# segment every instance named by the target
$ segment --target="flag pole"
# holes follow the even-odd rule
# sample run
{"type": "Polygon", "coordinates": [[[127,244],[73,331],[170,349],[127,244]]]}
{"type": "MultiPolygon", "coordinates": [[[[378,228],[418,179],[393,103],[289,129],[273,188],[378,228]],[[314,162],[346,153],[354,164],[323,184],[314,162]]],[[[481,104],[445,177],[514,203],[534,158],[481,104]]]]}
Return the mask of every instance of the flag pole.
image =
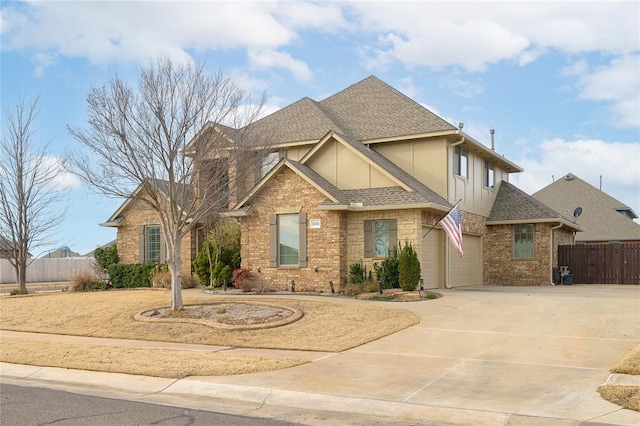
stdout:
{"type": "Polygon", "coordinates": [[[463,199],[460,199],[452,208],[433,225],[431,227],[423,236],[422,238],[424,239],[440,222],[452,212],[461,201],[463,199]]]}

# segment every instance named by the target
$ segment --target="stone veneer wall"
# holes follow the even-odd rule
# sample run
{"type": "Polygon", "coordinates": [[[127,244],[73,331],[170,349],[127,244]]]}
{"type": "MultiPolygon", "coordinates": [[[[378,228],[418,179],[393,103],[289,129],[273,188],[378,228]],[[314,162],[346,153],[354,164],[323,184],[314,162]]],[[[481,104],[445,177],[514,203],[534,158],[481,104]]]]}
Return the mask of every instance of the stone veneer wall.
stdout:
{"type": "Polygon", "coordinates": [[[531,285],[542,286],[550,284],[550,278],[551,266],[549,256],[550,230],[551,223],[534,223],[534,257],[530,259],[513,259],[513,225],[492,225],[487,227],[484,246],[484,285],[502,285],[525,286],[531,285]]]}
{"type": "Polygon", "coordinates": [[[409,210],[360,211],[352,211],[348,212],[347,236],[347,263],[350,264],[354,262],[362,261],[368,271],[372,271],[375,278],[373,266],[375,262],[382,261],[385,257],[375,258],[364,258],[364,220],[376,220],[397,219],[397,241],[403,245],[407,241],[411,243],[416,251],[419,259],[422,259],[422,229],[421,225],[422,213],[420,209],[411,209],[409,210]]]}
{"type": "MultiPolygon", "coordinates": [[[[143,225],[159,225],[158,214],[146,204],[139,200],[132,200],[129,204],[124,212],[124,218],[120,223],[117,229],[117,248],[120,263],[128,264],[133,263],[139,263],[139,249],[138,226],[143,225]]],[[[181,249],[182,269],[182,274],[186,276],[191,274],[192,250],[191,235],[187,235],[183,240],[181,249]]]]}
{"type": "Polygon", "coordinates": [[[333,281],[336,292],[340,290],[340,284],[346,283],[347,272],[346,255],[346,213],[321,210],[317,208],[326,198],[321,192],[286,166],[278,174],[268,181],[250,202],[251,208],[247,217],[241,219],[242,233],[241,242],[242,267],[251,269],[251,279],[256,286],[264,286],[270,289],[289,290],[294,279],[296,291],[330,291],[329,281],[333,281]],[[269,216],[273,214],[298,213],[307,212],[307,267],[269,267],[270,246],[269,233],[269,216]],[[309,229],[309,222],[314,219],[321,219],[321,229],[309,229]],[[318,266],[318,272],[313,268],[318,266]]]}

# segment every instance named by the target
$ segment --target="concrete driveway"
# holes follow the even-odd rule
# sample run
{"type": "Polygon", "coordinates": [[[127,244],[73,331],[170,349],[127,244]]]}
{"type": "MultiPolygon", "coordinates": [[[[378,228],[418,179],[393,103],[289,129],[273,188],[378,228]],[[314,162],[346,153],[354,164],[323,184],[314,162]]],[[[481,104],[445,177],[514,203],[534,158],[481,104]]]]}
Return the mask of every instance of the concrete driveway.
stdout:
{"type": "Polygon", "coordinates": [[[484,287],[442,291],[444,298],[425,302],[405,303],[399,306],[419,314],[422,323],[410,328],[346,352],[325,357],[305,365],[282,371],[212,379],[217,383],[233,384],[411,405],[411,409],[429,407],[429,420],[458,423],[517,423],[517,419],[541,418],[546,425],[550,420],[593,421],[623,424],[640,424],[640,413],[625,410],[600,398],[596,388],[607,381],[609,369],[640,341],[640,286],[581,286],[575,285],[538,288],[484,287]]]}
{"type": "MultiPolygon", "coordinates": [[[[367,424],[365,418],[379,418],[381,424],[489,424],[540,425],[591,422],[595,424],[640,424],[640,413],[623,409],[602,399],[596,389],[608,380],[610,368],[640,341],[640,286],[575,285],[537,288],[529,287],[481,287],[441,291],[444,297],[436,300],[401,303],[393,306],[415,312],[421,319],[420,324],[345,352],[312,356],[313,362],[286,370],[238,376],[214,377],[195,377],[179,380],[133,377],[95,373],[72,374],[67,370],[28,367],[12,376],[53,381],[90,381],[93,386],[120,387],[119,397],[211,409],[234,406],[235,413],[265,413],[270,410],[293,421],[301,418],[282,412],[284,408],[298,412],[328,410],[327,424],[367,424]]],[[[366,303],[389,303],[338,299],[337,303],[348,303],[355,309],[366,303]]],[[[315,414],[309,424],[323,424],[315,414]]]]}

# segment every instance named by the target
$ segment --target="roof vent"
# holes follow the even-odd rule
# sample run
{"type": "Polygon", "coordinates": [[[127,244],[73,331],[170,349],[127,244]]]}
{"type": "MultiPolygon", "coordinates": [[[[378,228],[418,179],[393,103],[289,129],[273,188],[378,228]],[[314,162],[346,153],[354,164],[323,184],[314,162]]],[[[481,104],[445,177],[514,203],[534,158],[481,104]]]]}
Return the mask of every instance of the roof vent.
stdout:
{"type": "Polygon", "coordinates": [[[573,180],[573,175],[571,174],[567,174],[566,176],[565,174],[564,180],[569,181],[573,180]]]}

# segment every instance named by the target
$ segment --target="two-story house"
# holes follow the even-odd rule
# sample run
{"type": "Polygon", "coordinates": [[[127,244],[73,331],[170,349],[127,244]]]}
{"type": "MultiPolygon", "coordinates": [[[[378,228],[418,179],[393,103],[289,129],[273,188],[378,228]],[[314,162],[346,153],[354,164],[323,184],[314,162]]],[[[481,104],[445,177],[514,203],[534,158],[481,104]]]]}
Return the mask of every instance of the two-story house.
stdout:
{"type": "MultiPolygon", "coordinates": [[[[420,257],[424,288],[432,288],[492,284],[515,285],[549,285],[557,245],[571,243],[578,226],[508,183],[509,174],[523,171],[520,167],[375,77],[371,76],[321,101],[304,98],[251,124],[253,134],[267,133],[274,142],[254,185],[246,183],[247,193],[239,198],[227,214],[240,220],[242,232],[242,266],[252,270],[252,278],[272,288],[289,289],[293,281],[298,289],[326,291],[346,284],[349,263],[361,261],[371,271],[375,262],[384,259],[398,242],[411,242],[420,257]],[[439,226],[434,226],[458,201],[462,212],[464,257],[457,256],[439,226]]],[[[135,238],[118,231],[118,247],[135,238]]],[[[208,131],[223,133],[233,130],[210,124],[208,131]]]]}

